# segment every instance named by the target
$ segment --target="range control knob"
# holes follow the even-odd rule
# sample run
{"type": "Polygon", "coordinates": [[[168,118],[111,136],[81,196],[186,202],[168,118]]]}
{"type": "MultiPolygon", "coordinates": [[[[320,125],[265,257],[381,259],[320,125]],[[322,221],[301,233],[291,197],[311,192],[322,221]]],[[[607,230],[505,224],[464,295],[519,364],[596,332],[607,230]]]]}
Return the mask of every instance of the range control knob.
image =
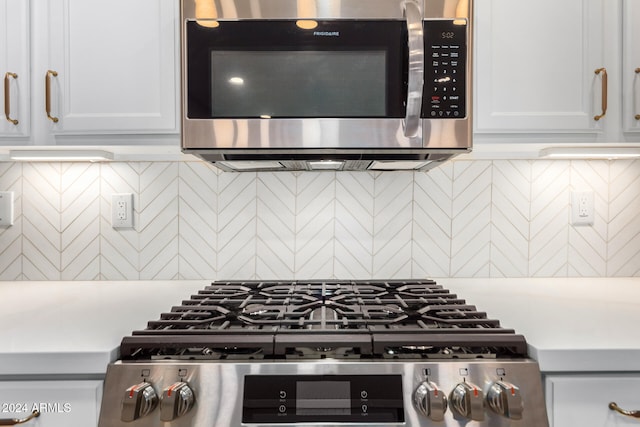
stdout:
{"type": "Polygon", "coordinates": [[[160,406],[160,417],[162,421],[171,421],[186,414],[193,406],[195,402],[195,396],[193,391],[186,382],[177,382],[164,390],[160,406]]]}
{"type": "Polygon", "coordinates": [[[129,422],[148,415],[156,406],[158,402],[158,398],[156,393],[152,386],[147,382],[143,382],[130,387],[125,392],[121,417],[122,421],[129,422]]]}
{"type": "Polygon", "coordinates": [[[447,399],[445,393],[437,387],[436,383],[430,382],[422,382],[415,391],[414,396],[414,402],[420,413],[434,421],[442,421],[447,407],[447,399]]]}
{"type": "Polygon", "coordinates": [[[450,400],[450,406],[453,411],[459,415],[470,420],[481,421],[484,419],[484,394],[482,390],[474,384],[467,382],[462,382],[455,387],[451,393],[450,400]]]}
{"type": "Polygon", "coordinates": [[[490,388],[487,393],[487,402],[490,408],[495,412],[505,417],[516,420],[522,419],[523,403],[519,388],[505,381],[496,381],[490,388]]]}

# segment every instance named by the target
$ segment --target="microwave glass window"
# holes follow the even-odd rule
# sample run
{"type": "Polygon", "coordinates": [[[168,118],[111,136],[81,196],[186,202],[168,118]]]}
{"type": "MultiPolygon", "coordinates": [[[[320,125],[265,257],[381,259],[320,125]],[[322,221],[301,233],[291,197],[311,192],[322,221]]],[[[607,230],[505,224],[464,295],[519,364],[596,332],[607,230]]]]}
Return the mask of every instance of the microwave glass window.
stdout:
{"type": "Polygon", "coordinates": [[[347,51],[332,50],[328,51],[250,51],[212,50],[211,55],[211,110],[213,117],[226,118],[279,117],[383,117],[387,114],[386,83],[386,54],[385,50],[347,51]]]}

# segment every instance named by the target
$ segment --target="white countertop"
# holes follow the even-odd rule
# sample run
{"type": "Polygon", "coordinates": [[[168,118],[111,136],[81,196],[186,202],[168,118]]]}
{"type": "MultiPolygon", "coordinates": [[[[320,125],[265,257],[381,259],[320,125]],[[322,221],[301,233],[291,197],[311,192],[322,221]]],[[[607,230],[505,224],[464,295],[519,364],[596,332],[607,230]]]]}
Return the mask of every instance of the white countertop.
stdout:
{"type": "MultiPolygon", "coordinates": [[[[190,281],[72,282],[0,282],[0,376],[17,375],[103,375],[109,362],[115,360],[121,339],[136,329],[143,329],[147,323],[206,285],[206,280],[190,281]]],[[[539,361],[542,372],[627,371],[640,372],[640,278],[602,279],[577,278],[567,279],[463,279],[441,278],[437,282],[501,323],[503,327],[514,329],[528,340],[530,356],[539,361]]]]}
{"type": "Polygon", "coordinates": [[[166,312],[208,283],[201,280],[191,282],[187,281],[75,282],[0,282],[0,375],[36,375],[61,374],[104,375],[107,365],[118,357],[118,348],[123,337],[136,329],[144,329],[148,321],[158,319],[161,312],[166,312]]]}
{"type": "Polygon", "coordinates": [[[600,371],[604,372],[640,371],[640,278],[570,278],[566,279],[442,279],[437,282],[494,318],[498,319],[503,327],[512,328],[518,333],[524,335],[529,345],[529,355],[537,360],[543,372],[559,372],[600,371]]]}

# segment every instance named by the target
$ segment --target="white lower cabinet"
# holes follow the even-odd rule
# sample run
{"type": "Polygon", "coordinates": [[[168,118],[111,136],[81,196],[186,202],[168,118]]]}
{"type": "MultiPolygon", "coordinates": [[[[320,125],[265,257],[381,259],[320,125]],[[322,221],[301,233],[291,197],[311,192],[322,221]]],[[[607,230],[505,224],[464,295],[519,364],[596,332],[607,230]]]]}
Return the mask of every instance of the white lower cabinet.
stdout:
{"type": "Polygon", "coordinates": [[[551,427],[613,427],[632,426],[636,427],[640,425],[638,419],[623,415],[609,409],[609,403],[614,402],[621,408],[627,410],[640,410],[640,374],[617,375],[605,374],[599,375],[593,374],[583,375],[550,375],[545,377],[545,390],[547,410],[551,427]]]}
{"type": "Polygon", "coordinates": [[[102,381],[92,380],[84,380],[81,381],[0,381],[0,420],[9,419],[22,419],[27,417],[36,409],[42,413],[39,417],[22,424],[31,427],[97,427],[103,385],[102,381]]]}

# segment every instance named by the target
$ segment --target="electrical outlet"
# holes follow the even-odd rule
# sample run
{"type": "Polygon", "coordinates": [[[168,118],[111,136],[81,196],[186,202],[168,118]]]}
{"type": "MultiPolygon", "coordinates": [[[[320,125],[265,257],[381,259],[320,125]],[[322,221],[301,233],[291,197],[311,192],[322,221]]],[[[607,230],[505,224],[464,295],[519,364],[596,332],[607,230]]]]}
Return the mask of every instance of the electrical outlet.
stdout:
{"type": "Polygon", "coordinates": [[[8,227],[13,225],[14,219],[14,192],[0,192],[0,226],[4,226],[8,227]]]}
{"type": "Polygon", "coordinates": [[[112,227],[116,229],[119,228],[133,228],[133,194],[129,193],[122,194],[112,194],[111,212],[112,220],[112,227]]]}
{"type": "Polygon", "coordinates": [[[593,191],[590,190],[586,191],[572,191],[572,219],[571,221],[572,225],[594,225],[594,195],[593,191]]]}

